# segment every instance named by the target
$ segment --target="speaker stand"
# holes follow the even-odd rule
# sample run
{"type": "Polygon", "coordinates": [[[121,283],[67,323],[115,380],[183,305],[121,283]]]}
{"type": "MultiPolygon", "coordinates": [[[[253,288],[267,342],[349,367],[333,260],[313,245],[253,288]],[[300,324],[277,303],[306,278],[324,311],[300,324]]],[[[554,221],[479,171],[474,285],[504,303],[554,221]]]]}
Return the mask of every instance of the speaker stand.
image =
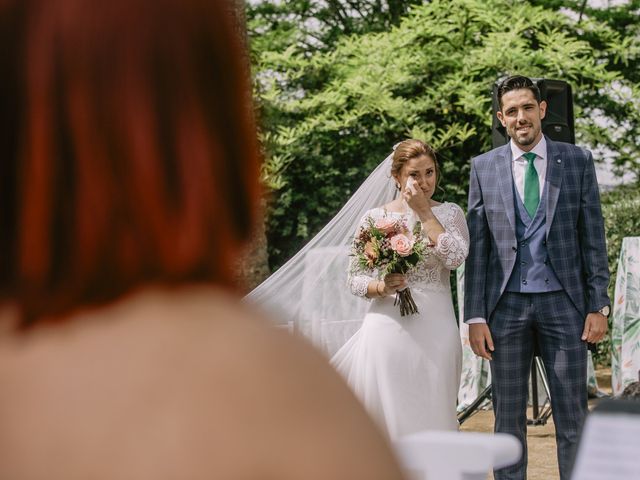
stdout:
{"type": "Polygon", "coordinates": [[[531,370],[532,400],[532,418],[527,420],[527,425],[545,425],[551,415],[550,395],[550,391],[546,374],[542,360],[540,356],[534,356],[534,358],[531,370]],[[541,408],[538,399],[538,375],[542,383],[547,398],[541,408]]]}
{"type": "MultiPolygon", "coordinates": [[[[550,391],[546,374],[542,360],[540,356],[534,356],[531,370],[532,400],[532,418],[527,418],[527,424],[535,426],[541,425],[545,425],[552,413],[550,402],[550,391]],[[545,392],[547,396],[547,400],[540,407],[538,397],[538,377],[540,378],[545,392]]],[[[458,414],[457,418],[460,425],[461,425],[480,408],[485,401],[491,399],[491,394],[492,388],[490,383],[470,405],[458,414]]]]}

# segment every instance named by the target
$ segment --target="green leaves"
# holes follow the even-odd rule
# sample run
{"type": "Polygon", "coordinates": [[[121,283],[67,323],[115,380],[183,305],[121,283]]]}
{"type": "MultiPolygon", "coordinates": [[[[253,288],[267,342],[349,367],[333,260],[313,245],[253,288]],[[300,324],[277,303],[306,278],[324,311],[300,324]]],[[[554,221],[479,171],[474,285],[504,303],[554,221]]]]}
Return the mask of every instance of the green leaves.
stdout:
{"type": "Polygon", "coordinates": [[[292,0],[248,6],[256,81],[267,162],[262,176],[274,191],[270,205],[268,232],[273,266],[281,263],[332,217],[376,164],[387,156],[393,144],[408,137],[420,138],[438,148],[444,190],[437,199],[466,204],[469,158],[491,148],[491,90],[495,81],[508,74],[519,73],[535,77],[557,78],[569,81],[573,87],[578,144],[610,152],[619,171],[640,171],[640,117],[638,64],[640,43],[633,10],[615,10],[616,18],[627,24],[624,29],[595,10],[586,9],[578,22],[582,2],[558,1],[523,2],[512,0],[434,0],[428,3],[412,2],[380,2],[363,0],[333,1],[328,9],[319,2],[292,0]],[[566,16],[559,8],[573,9],[578,13],[566,16]]]}

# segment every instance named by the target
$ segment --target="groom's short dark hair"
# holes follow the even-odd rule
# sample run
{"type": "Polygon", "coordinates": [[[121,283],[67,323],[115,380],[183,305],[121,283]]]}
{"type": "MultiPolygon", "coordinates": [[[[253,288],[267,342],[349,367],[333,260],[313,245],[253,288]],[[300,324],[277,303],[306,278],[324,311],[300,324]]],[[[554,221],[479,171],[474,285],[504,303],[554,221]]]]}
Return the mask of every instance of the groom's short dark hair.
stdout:
{"type": "Polygon", "coordinates": [[[500,107],[502,107],[502,99],[503,95],[510,91],[521,89],[527,89],[532,92],[538,103],[541,101],[541,95],[538,87],[530,78],[520,75],[515,75],[513,76],[509,76],[500,83],[497,90],[497,97],[500,107]]]}

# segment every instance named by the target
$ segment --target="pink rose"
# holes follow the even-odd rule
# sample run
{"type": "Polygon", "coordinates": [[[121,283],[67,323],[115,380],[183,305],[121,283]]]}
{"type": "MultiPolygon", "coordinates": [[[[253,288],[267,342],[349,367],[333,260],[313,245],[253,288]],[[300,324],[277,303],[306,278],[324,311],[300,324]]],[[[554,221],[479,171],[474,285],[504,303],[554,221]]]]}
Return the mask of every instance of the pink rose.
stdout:
{"type": "Polygon", "coordinates": [[[397,226],[396,221],[385,217],[383,218],[377,219],[374,226],[384,234],[387,235],[396,231],[397,226]]]}
{"type": "Polygon", "coordinates": [[[402,234],[397,234],[390,238],[390,244],[392,249],[401,256],[407,256],[411,254],[413,247],[413,243],[406,235],[402,234]]]}
{"type": "Polygon", "coordinates": [[[367,242],[365,245],[364,249],[364,253],[367,258],[367,263],[370,268],[372,268],[375,261],[378,257],[378,253],[375,248],[372,242],[367,242]]]}

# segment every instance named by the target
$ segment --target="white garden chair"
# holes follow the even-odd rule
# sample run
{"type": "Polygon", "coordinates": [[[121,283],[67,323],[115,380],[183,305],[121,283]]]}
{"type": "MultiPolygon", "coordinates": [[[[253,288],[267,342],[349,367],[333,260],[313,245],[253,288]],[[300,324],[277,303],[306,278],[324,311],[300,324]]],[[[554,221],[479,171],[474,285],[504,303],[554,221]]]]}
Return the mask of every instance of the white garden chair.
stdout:
{"type": "Polygon", "coordinates": [[[394,442],[394,447],[401,465],[412,480],[485,480],[489,471],[511,465],[517,462],[522,454],[522,445],[513,435],[469,432],[433,431],[425,431],[406,436],[394,442]]]}

